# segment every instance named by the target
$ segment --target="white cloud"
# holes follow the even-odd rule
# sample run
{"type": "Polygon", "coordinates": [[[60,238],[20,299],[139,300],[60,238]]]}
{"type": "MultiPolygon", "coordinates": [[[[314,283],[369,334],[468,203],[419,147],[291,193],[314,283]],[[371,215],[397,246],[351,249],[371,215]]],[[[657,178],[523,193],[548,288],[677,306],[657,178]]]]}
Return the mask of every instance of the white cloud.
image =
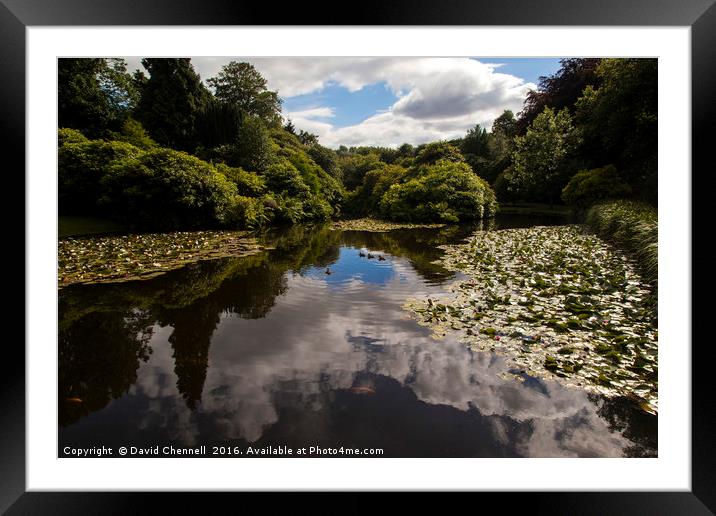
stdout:
{"type": "Polygon", "coordinates": [[[406,142],[416,144],[462,136],[470,128],[478,123],[487,128],[491,127],[493,120],[506,109],[519,112],[528,91],[537,87],[517,77],[496,71],[499,65],[482,63],[474,59],[464,58],[272,58],[250,60],[267,79],[271,88],[278,89],[280,94],[291,96],[319,91],[331,81],[355,92],[368,84],[385,82],[398,99],[387,112],[373,114],[360,123],[346,127],[336,127],[326,120],[317,121],[315,116],[299,116],[295,113],[287,114],[298,128],[318,134],[322,144],[331,147],[359,145],[397,146],[406,142]]]}
{"type": "MultiPolygon", "coordinates": [[[[267,80],[269,88],[278,91],[283,98],[318,92],[332,82],[354,92],[368,85],[384,82],[399,99],[384,113],[367,113],[364,121],[348,127],[337,127],[328,120],[334,116],[334,107],[325,106],[284,114],[297,128],[318,134],[322,144],[334,148],[340,145],[370,145],[397,146],[405,142],[416,144],[461,136],[477,123],[490,129],[493,120],[505,110],[520,111],[527,92],[537,86],[520,78],[498,71],[500,65],[483,63],[471,58],[419,58],[373,57],[365,58],[345,57],[318,58],[314,57],[258,58],[234,57],[193,57],[192,62],[203,79],[216,75],[222,65],[231,60],[251,61],[267,80]]],[[[139,65],[139,58],[127,58],[130,70],[139,65]]]]}

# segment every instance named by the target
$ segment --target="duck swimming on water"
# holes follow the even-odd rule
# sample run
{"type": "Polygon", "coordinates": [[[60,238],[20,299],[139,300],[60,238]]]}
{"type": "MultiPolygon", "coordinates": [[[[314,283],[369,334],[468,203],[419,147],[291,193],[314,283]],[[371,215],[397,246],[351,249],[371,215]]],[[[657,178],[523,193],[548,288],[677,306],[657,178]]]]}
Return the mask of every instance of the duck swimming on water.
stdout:
{"type": "Polygon", "coordinates": [[[325,274],[328,275],[332,274],[332,270],[331,272],[329,268],[327,268],[326,267],[325,274]]]}
{"type": "Polygon", "coordinates": [[[367,255],[362,251],[363,250],[359,251],[359,255],[360,257],[364,257],[367,255]]]}
{"type": "Polygon", "coordinates": [[[367,258],[370,259],[374,258],[374,256],[370,253],[368,253],[367,258]]]}
{"type": "Polygon", "coordinates": [[[386,259],[381,255],[379,255],[378,258],[379,261],[385,261],[386,259]]]}

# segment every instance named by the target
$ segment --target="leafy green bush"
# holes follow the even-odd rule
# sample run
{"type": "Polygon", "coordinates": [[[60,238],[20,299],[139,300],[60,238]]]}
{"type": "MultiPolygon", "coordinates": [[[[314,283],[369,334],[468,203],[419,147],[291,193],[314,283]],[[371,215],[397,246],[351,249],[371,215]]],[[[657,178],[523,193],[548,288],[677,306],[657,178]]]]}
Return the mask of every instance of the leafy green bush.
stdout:
{"type": "Polygon", "coordinates": [[[247,197],[260,197],[266,190],[266,185],[263,177],[257,174],[238,168],[230,167],[222,163],[216,164],[216,170],[236,185],[238,194],[247,197]]]}
{"type": "Polygon", "coordinates": [[[157,149],[132,158],[123,159],[113,167],[111,172],[102,179],[102,194],[99,203],[115,218],[144,229],[186,229],[215,227],[229,222],[231,209],[234,205],[234,198],[237,194],[236,186],[209,164],[187,153],[166,149],[157,149]]]}
{"type": "Polygon", "coordinates": [[[226,218],[226,224],[232,227],[241,228],[256,228],[264,226],[271,220],[265,208],[263,199],[251,197],[246,197],[241,195],[237,195],[232,198],[226,218]]]}
{"type": "Polygon", "coordinates": [[[67,128],[59,128],[58,131],[58,148],[61,147],[67,143],[85,143],[90,140],[86,137],[79,131],[75,129],[67,128]]]}
{"type": "Polygon", "coordinates": [[[110,132],[110,138],[111,140],[129,143],[141,149],[148,150],[157,147],[157,143],[150,137],[148,133],[141,124],[141,123],[130,117],[128,117],[122,124],[120,132],[110,132]]]}
{"type": "Polygon", "coordinates": [[[283,159],[282,161],[275,163],[267,168],[263,175],[266,185],[271,192],[287,195],[299,199],[306,199],[311,193],[311,188],[305,184],[301,175],[297,168],[291,163],[283,159]]]}
{"type": "Polygon", "coordinates": [[[60,133],[60,141],[64,141],[58,151],[58,196],[59,210],[61,214],[87,215],[94,215],[99,213],[97,202],[101,192],[101,181],[118,161],[139,157],[144,151],[127,143],[111,141],[80,139],[77,131],[62,129],[60,133]]]}
{"type": "Polygon", "coordinates": [[[467,164],[440,159],[435,165],[418,167],[410,172],[405,182],[391,186],[381,199],[380,208],[382,215],[393,220],[416,222],[454,222],[477,219],[494,215],[497,205],[493,190],[486,182],[474,174],[467,164]]]}
{"type": "Polygon", "coordinates": [[[376,213],[379,208],[380,202],[383,196],[393,184],[399,183],[407,173],[406,169],[398,165],[386,165],[381,163],[376,169],[368,171],[363,177],[363,182],[350,196],[346,201],[346,211],[353,215],[367,215],[376,213]]]}
{"type": "Polygon", "coordinates": [[[562,191],[562,200],[567,204],[581,208],[585,208],[601,200],[622,198],[631,194],[631,187],[622,179],[614,166],[608,165],[601,168],[580,171],[576,173],[562,191]]]}

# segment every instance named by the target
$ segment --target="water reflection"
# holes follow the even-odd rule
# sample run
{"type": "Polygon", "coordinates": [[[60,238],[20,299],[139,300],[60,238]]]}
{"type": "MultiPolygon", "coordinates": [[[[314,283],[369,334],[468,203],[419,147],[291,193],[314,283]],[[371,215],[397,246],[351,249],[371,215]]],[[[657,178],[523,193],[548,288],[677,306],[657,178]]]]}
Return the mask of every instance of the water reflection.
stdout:
{"type": "Polygon", "coordinates": [[[497,375],[507,367],[498,356],[470,351],[452,340],[435,341],[400,308],[407,297],[441,291],[456,276],[433,263],[442,253],[436,246],[464,239],[475,228],[467,227],[375,233],[331,231],[328,227],[295,227],[261,236],[274,250],[260,255],[200,263],[149,281],[65,288],[60,294],[60,445],[175,443],[179,444],[254,443],[258,445],[382,447],[388,456],[646,456],[656,454],[656,418],[639,412],[626,400],[606,400],[534,378],[524,382],[502,381],[497,375]],[[371,260],[360,251],[371,251],[371,260]]]}

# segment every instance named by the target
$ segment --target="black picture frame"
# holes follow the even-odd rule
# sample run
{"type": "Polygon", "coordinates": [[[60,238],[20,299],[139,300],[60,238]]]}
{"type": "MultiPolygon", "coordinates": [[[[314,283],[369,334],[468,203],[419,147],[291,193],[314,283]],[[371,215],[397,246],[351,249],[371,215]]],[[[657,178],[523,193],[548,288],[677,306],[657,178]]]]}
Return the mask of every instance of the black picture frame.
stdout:
{"type": "MultiPolygon", "coordinates": [[[[716,0],[544,0],[540,1],[514,0],[445,0],[433,3],[424,0],[364,1],[349,14],[338,5],[317,3],[277,4],[223,0],[0,0],[0,70],[4,71],[0,84],[0,126],[3,155],[18,158],[15,166],[3,170],[7,174],[15,170],[16,192],[25,191],[23,175],[16,171],[25,170],[24,154],[17,151],[25,148],[25,30],[28,26],[143,25],[413,25],[687,26],[691,28],[692,116],[692,221],[709,223],[707,195],[712,192],[713,161],[709,160],[712,143],[709,129],[716,117],[712,95],[716,88],[716,0]]],[[[708,339],[697,339],[695,331],[683,345],[692,344],[692,490],[688,492],[480,493],[481,498],[509,498],[509,509],[558,514],[711,514],[716,513],[716,499],[714,459],[716,455],[716,406],[708,380],[712,373],[711,344],[708,339]]],[[[0,428],[0,511],[15,514],[73,513],[125,514],[146,508],[147,498],[159,498],[164,512],[176,507],[188,508],[186,496],[173,494],[101,493],[27,493],[25,487],[25,353],[15,339],[6,338],[0,392],[1,423],[0,428]]],[[[700,272],[699,287],[709,291],[713,281],[706,268],[714,259],[692,257],[692,275],[700,272]]],[[[709,303],[700,304],[693,297],[692,312],[693,330],[704,330],[709,321],[709,303]]],[[[372,507],[370,495],[353,494],[355,511],[372,507]]],[[[305,505],[314,509],[315,498],[303,498],[305,505]]],[[[25,304],[13,303],[17,312],[25,304]]],[[[422,496],[412,500],[422,505],[422,496]]],[[[692,235],[699,234],[694,224],[692,235]]]]}

